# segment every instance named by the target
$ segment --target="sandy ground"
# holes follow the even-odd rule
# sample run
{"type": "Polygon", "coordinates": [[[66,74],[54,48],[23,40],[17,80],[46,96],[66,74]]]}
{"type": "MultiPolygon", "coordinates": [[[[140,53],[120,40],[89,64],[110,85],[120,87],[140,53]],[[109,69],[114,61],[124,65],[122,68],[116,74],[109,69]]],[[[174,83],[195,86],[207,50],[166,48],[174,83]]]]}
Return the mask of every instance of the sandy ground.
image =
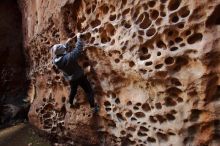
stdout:
{"type": "Polygon", "coordinates": [[[25,124],[24,123],[20,124],[10,127],[0,130],[0,146],[50,146],[50,143],[37,135],[35,131],[33,130],[29,124],[25,124]]]}

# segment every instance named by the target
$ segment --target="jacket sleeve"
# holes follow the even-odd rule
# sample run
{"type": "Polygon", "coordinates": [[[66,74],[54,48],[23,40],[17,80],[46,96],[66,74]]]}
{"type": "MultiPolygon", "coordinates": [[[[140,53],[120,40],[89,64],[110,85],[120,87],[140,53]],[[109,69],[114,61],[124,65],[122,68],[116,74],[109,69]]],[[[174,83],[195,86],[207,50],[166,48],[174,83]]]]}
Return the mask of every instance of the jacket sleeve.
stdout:
{"type": "Polygon", "coordinates": [[[74,61],[77,60],[83,49],[83,43],[79,37],[77,40],[75,49],[72,50],[69,54],[69,59],[74,60],[74,61]]]}

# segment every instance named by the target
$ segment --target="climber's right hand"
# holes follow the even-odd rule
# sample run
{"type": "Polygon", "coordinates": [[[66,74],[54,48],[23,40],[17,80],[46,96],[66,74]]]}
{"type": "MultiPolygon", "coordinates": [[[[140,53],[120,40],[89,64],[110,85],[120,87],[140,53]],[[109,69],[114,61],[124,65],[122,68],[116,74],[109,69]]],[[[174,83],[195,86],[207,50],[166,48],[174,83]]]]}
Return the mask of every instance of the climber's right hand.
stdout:
{"type": "Polygon", "coordinates": [[[81,33],[77,33],[76,35],[78,40],[79,38],[80,40],[81,34],[81,33]]]}

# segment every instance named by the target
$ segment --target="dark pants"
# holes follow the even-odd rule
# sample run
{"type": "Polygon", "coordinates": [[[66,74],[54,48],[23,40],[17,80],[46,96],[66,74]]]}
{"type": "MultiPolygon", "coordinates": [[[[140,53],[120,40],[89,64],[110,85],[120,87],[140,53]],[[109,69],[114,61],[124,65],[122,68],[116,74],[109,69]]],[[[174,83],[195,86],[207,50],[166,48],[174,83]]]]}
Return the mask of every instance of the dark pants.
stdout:
{"type": "Polygon", "coordinates": [[[77,88],[79,84],[83,89],[85,92],[91,107],[94,107],[94,93],[90,83],[89,82],[86,77],[87,76],[84,76],[80,77],[80,78],[76,80],[70,81],[71,90],[70,94],[69,99],[70,104],[72,104],[77,91],[77,88]]]}

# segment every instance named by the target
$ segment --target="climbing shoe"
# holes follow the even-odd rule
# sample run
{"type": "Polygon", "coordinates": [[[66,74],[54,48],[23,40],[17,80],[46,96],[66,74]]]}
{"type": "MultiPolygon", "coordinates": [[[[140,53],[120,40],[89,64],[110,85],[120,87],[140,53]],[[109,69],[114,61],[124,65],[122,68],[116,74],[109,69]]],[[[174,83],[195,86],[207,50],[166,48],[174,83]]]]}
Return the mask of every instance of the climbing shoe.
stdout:
{"type": "Polygon", "coordinates": [[[79,108],[80,107],[79,103],[73,103],[75,104],[70,104],[70,108],[79,108]]]}
{"type": "Polygon", "coordinates": [[[93,108],[92,106],[92,110],[93,114],[95,114],[99,112],[99,106],[96,104],[93,108]]]}

